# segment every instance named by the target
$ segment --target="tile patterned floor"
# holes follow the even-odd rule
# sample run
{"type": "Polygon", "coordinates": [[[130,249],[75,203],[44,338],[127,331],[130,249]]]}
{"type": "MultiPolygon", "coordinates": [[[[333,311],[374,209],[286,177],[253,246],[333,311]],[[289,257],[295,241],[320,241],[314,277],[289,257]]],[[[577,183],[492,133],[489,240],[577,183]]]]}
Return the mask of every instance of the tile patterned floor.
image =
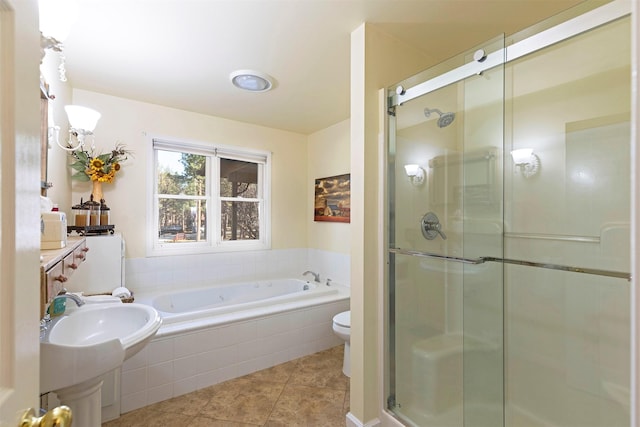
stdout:
{"type": "Polygon", "coordinates": [[[337,427],[345,425],[345,417],[349,409],[349,379],[342,372],[343,345],[260,371],[124,414],[119,419],[105,423],[103,427],[191,426],[196,427],[250,427],[254,426],[273,427],[337,427]]]}

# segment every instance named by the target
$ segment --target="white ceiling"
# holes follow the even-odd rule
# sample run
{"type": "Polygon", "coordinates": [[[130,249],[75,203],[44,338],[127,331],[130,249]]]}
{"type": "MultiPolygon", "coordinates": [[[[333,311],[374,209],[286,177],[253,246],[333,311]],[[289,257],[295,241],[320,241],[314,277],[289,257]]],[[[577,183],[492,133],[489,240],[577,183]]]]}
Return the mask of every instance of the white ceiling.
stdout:
{"type": "Polygon", "coordinates": [[[79,17],[64,45],[69,82],[73,87],[304,134],[309,134],[349,118],[350,33],[364,22],[374,23],[384,32],[421,50],[436,63],[502,33],[512,34],[580,2],[579,0],[207,0],[81,0],[79,17]],[[255,69],[273,76],[276,82],[275,89],[264,93],[244,93],[230,84],[229,74],[236,69],[255,69]]]}

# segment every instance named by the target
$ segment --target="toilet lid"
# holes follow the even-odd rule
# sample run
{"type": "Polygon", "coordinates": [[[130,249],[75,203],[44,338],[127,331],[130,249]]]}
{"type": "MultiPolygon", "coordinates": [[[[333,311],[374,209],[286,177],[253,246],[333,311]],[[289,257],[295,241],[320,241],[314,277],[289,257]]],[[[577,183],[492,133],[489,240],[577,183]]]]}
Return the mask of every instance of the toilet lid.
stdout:
{"type": "Polygon", "coordinates": [[[350,328],[350,311],[346,311],[338,314],[333,317],[333,322],[340,326],[350,328]]]}

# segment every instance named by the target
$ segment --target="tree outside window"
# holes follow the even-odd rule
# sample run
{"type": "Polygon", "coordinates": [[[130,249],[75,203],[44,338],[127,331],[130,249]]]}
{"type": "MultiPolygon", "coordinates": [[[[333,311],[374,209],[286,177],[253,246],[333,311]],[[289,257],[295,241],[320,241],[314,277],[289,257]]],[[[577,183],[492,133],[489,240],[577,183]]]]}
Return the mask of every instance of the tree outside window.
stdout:
{"type": "MultiPolygon", "coordinates": [[[[226,155],[214,149],[211,153],[203,153],[200,146],[191,153],[185,148],[185,144],[178,144],[175,150],[166,142],[157,145],[154,139],[155,159],[155,208],[157,218],[155,248],[167,248],[190,247],[201,245],[211,248],[223,248],[228,244],[234,251],[256,242],[263,246],[268,243],[265,216],[265,172],[267,163],[254,155],[256,162],[251,156],[226,155]]],[[[246,249],[257,249],[254,245],[246,249]]]]}

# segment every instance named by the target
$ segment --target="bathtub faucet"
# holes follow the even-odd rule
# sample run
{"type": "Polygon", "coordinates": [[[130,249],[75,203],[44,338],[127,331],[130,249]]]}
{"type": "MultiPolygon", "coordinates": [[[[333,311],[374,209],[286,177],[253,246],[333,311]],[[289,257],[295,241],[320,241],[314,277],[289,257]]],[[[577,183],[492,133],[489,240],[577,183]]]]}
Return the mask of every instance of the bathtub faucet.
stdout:
{"type": "Polygon", "coordinates": [[[313,275],[314,279],[314,281],[320,283],[320,276],[319,274],[312,271],[306,271],[303,273],[303,277],[304,276],[308,274],[309,274],[313,275]]]}

